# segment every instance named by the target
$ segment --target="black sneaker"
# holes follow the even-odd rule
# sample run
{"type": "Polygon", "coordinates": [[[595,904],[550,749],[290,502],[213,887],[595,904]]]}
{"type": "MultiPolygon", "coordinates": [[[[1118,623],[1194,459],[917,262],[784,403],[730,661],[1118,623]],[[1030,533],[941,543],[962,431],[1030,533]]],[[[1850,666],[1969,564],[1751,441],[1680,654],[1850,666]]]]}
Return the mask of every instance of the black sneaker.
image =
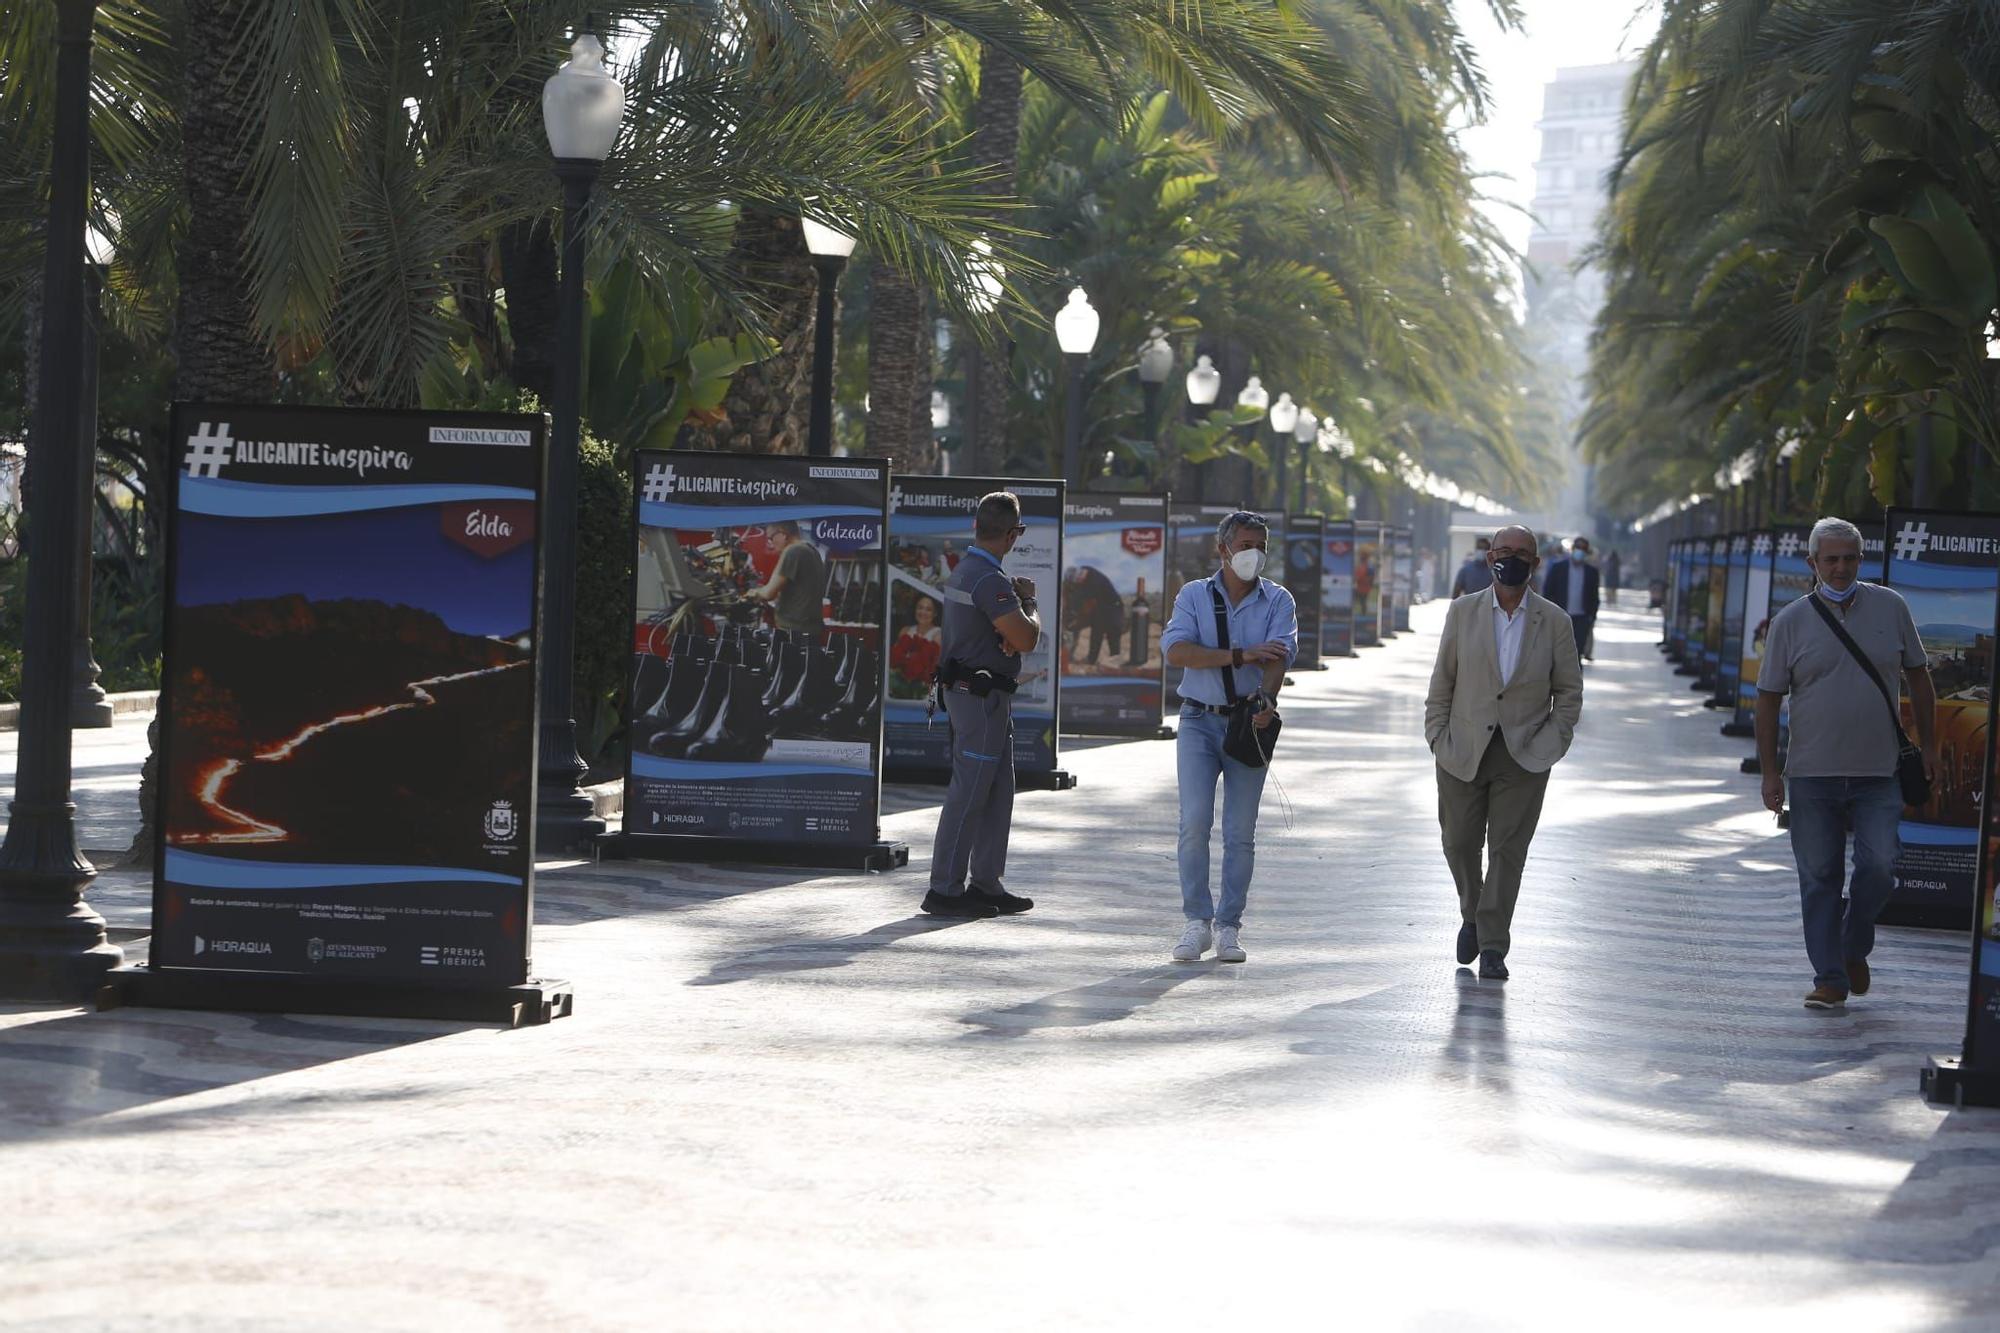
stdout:
{"type": "Polygon", "coordinates": [[[990,919],[1000,915],[1000,909],[976,891],[969,891],[954,895],[946,895],[931,889],[922,901],[921,909],[925,914],[958,919],[990,919]]]}
{"type": "Polygon", "coordinates": [[[1503,957],[1497,950],[1485,950],[1480,953],[1478,975],[1480,979],[1504,980],[1508,979],[1509,973],[1504,963],[1503,957]]]}
{"type": "Polygon", "coordinates": [[[968,886],[967,897],[975,897],[992,905],[1000,915],[1022,914],[1032,909],[1035,904],[1031,898],[1009,893],[1003,889],[980,886],[968,886]]]}
{"type": "Polygon", "coordinates": [[[1479,955],[1476,924],[1469,922],[1463,924],[1458,934],[1456,944],[1456,959],[1459,965],[1471,965],[1479,955]]]}

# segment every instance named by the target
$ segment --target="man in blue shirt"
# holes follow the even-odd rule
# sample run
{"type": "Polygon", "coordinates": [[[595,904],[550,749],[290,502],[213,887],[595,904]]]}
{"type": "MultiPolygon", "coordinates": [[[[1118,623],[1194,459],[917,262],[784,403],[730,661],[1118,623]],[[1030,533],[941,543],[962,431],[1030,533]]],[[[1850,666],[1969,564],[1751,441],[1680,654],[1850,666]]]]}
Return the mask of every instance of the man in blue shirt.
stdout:
{"type": "Polygon", "coordinates": [[[1178,863],[1186,926],[1171,955],[1176,962],[1197,962],[1213,943],[1218,962],[1244,962],[1239,933],[1253,867],[1255,825],[1268,766],[1250,767],[1223,752],[1230,704],[1224,673],[1229,672],[1238,698],[1262,705],[1254,723],[1261,731],[1276,717],[1275,699],[1297,651],[1296,605],[1289,590],[1260,576],[1268,557],[1268,525],[1261,516],[1240,510],[1220,521],[1217,534],[1218,573],[1182,586],[1160,644],[1167,663],[1184,668],[1177,759],[1180,808],[1178,863]],[[1218,780],[1223,788],[1223,857],[1221,898],[1218,906],[1210,888],[1210,842],[1218,780]],[[1221,648],[1212,592],[1219,585],[1223,593],[1230,648],[1221,648]]]}

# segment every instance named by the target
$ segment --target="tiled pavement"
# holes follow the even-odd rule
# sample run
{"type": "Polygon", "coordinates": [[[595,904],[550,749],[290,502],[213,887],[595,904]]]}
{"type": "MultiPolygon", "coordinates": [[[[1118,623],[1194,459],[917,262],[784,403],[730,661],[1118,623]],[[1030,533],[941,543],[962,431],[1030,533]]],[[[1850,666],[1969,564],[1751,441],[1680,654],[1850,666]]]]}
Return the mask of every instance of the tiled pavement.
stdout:
{"type": "MultiPolygon", "coordinates": [[[[1437,606],[1419,609],[1419,632],[1299,680],[1265,824],[1241,967],[1166,964],[1176,921],[1171,743],[1080,744],[1066,753],[1080,789],[1022,796],[1011,884],[1041,902],[1020,920],[944,927],[913,915],[921,870],[877,878],[629,863],[543,874],[537,970],[576,983],[575,1017],[518,1033],[419,1021],[0,1010],[0,1324],[36,1328],[1087,1329],[1194,1323],[1335,1328],[1990,1328],[2000,1325],[2000,1112],[1932,1110],[1914,1092],[1922,1056],[1953,1046],[1961,1023],[1964,946],[1951,934],[1889,930],[1877,955],[1877,992],[1842,1016],[1808,1014],[1789,855],[1711,714],[1662,665],[1648,620],[1608,614],[1576,748],[1558,772],[1532,860],[1506,986],[1476,982],[1450,962],[1455,910],[1436,844],[1431,767],[1417,735],[1437,606]]],[[[887,827],[925,861],[936,793],[892,788],[887,827]]],[[[143,929],[144,886],[112,874],[97,895],[116,923],[143,929]]]]}

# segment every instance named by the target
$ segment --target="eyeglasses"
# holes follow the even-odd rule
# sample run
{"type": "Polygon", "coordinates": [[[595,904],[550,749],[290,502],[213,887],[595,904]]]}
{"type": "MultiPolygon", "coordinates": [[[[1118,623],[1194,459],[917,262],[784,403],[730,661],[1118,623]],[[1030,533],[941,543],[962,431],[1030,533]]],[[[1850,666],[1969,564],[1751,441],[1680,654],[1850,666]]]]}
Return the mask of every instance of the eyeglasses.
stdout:
{"type": "Polygon", "coordinates": [[[1009,531],[1009,535],[1013,535],[1017,536],[1023,534],[1027,531],[1027,525],[1023,524],[1014,525],[1009,531]]]}

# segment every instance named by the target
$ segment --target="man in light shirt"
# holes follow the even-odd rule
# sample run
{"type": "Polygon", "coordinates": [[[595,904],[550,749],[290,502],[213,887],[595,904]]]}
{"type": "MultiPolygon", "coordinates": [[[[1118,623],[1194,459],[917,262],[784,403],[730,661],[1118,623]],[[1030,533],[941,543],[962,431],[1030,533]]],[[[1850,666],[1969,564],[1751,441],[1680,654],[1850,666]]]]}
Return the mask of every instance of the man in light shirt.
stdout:
{"type": "Polygon", "coordinates": [[[1529,847],[1538,822],[1551,768],[1567,752],[1581,712],[1582,679],[1572,623],[1561,607],[1533,591],[1530,583],[1540,552],[1532,531],[1511,525],[1495,533],[1488,553],[1493,585],[1455,599],[1447,614],[1425,707],[1425,737],[1436,761],[1443,849],[1458,893],[1461,917],[1455,955],[1462,966],[1478,960],[1481,979],[1506,980],[1512,921],[1529,847]]]}

